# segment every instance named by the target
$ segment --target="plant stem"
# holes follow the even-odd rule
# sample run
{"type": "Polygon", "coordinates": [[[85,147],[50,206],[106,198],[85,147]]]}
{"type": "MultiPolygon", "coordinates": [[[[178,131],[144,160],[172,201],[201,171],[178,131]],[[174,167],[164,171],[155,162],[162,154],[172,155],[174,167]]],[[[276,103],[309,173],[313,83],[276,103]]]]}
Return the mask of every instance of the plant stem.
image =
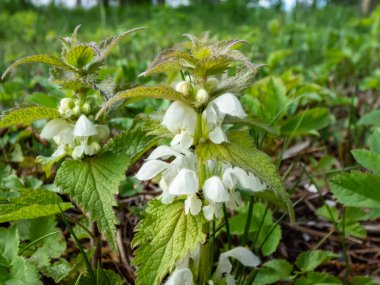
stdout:
{"type": "Polygon", "coordinates": [[[98,265],[101,264],[101,256],[102,242],[101,235],[100,233],[96,222],[94,222],[93,225],[93,230],[92,247],[95,247],[96,249],[92,258],[92,264],[93,268],[97,268],[98,265]]]}
{"type": "Polygon", "coordinates": [[[228,249],[231,249],[231,237],[229,224],[228,215],[227,209],[225,204],[223,204],[223,210],[225,222],[226,229],[228,241],[228,249]]]}
{"type": "Polygon", "coordinates": [[[248,239],[248,236],[251,223],[253,211],[254,200],[254,196],[251,196],[250,198],[249,207],[247,215],[247,219],[246,221],[245,228],[243,236],[241,243],[243,245],[245,245],[248,239]]]}

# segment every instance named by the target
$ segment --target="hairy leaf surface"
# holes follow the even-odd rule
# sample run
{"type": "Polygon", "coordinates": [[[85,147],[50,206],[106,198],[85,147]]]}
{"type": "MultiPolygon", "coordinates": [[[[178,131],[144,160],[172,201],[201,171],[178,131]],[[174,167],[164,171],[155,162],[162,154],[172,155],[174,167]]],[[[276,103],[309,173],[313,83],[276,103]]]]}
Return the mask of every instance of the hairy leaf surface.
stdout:
{"type": "Polygon", "coordinates": [[[9,111],[4,115],[0,119],[0,128],[10,127],[19,124],[29,124],[36,120],[41,119],[51,119],[59,117],[59,113],[56,108],[47,107],[41,106],[30,106],[26,107],[22,107],[13,109],[9,111]]]}

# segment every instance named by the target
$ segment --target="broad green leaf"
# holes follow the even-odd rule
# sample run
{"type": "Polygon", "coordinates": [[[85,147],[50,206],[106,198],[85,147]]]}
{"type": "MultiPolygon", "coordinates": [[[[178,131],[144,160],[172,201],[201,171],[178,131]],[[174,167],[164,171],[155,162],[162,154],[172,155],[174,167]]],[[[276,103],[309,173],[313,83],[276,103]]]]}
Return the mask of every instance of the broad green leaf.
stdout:
{"type": "Polygon", "coordinates": [[[43,55],[34,55],[25,57],[20,59],[16,61],[10,66],[7,69],[3,74],[1,78],[3,81],[11,70],[17,66],[24,63],[42,63],[51,65],[61,69],[70,70],[75,71],[75,69],[67,64],[59,58],[51,55],[41,54],[43,55]]]}
{"type": "Polygon", "coordinates": [[[338,255],[334,253],[329,251],[319,250],[312,250],[310,251],[302,252],[297,258],[295,262],[295,265],[303,272],[307,272],[312,271],[322,264],[330,260],[338,257],[338,255]]]}
{"type": "Polygon", "coordinates": [[[9,198],[7,203],[0,204],[0,223],[3,222],[36,218],[39,217],[47,216],[61,212],[60,207],[64,210],[66,210],[72,207],[71,203],[63,203],[59,196],[55,193],[45,190],[22,189],[18,191],[19,196],[9,198]]]}
{"type": "Polygon", "coordinates": [[[48,266],[41,268],[41,271],[44,275],[53,279],[55,283],[59,284],[58,283],[67,276],[69,275],[73,268],[69,262],[62,258],[48,266]]]}
{"type": "Polygon", "coordinates": [[[0,228],[0,266],[7,267],[9,267],[14,259],[17,257],[18,253],[18,248],[19,244],[17,226],[13,226],[7,229],[5,228],[0,228]]]}
{"type": "MultiPolygon", "coordinates": [[[[248,171],[252,172],[268,185],[271,190],[274,191],[284,207],[288,210],[291,220],[294,220],[294,212],[290,198],[284,187],[283,183],[277,169],[273,163],[270,157],[256,148],[251,137],[246,132],[230,132],[228,135],[229,143],[215,144],[208,141],[197,145],[196,150],[199,166],[206,165],[208,160],[217,160],[237,166],[248,171]]],[[[204,174],[200,173],[201,180],[205,178],[204,174]]]]}
{"type": "Polygon", "coordinates": [[[356,276],[352,278],[351,285],[378,285],[378,283],[374,281],[371,277],[365,276],[356,276]]]}
{"type": "Polygon", "coordinates": [[[372,134],[368,137],[367,142],[368,147],[369,145],[370,150],[378,154],[380,154],[380,128],[376,128],[372,134]]]}
{"type": "Polygon", "coordinates": [[[331,185],[331,190],[337,200],[341,203],[346,206],[356,207],[371,208],[380,208],[380,191],[379,187],[380,183],[380,176],[375,174],[367,173],[362,173],[355,171],[348,174],[339,175],[330,181],[331,185]]]}
{"type": "Polygon", "coordinates": [[[364,149],[357,149],[351,151],[356,161],[362,166],[367,169],[376,173],[380,173],[380,155],[374,152],[364,149]]]}
{"type": "Polygon", "coordinates": [[[32,123],[34,121],[41,119],[51,119],[59,117],[59,113],[56,108],[47,107],[39,106],[29,106],[27,107],[23,107],[12,109],[6,112],[0,119],[0,128],[10,127],[19,124],[23,124],[23,125],[32,123]]]}
{"type": "Polygon", "coordinates": [[[148,205],[144,218],[139,224],[136,229],[137,232],[133,241],[133,247],[138,247],[135,253],[135,257],[132,262],[134,265],[138,266],[136,284],[152,284],[150,285],[161,284],[162,280],[168,272],[172,270],[176,262],[180,260],[189,253],[194,251],[199,243],[204,243],[206,237],[202,230],[202,226],[205,222],[203,215],[192,216],[191,214],[186,215],[184,210],[183,201],[176,201],[171,204],[167,205],[162,204],[159,200],[153,200],[148,205]]]}
{"type": "Polygon", "coordinates": [[[337,278],[329,274],[325,273],[312,272],[308,272],[306,276],[301,277],[296,280],[295,285],[340,285],[343,283],[337,278]]]}
{"type": "MultiPolygon", "coordinates": [[[[255,241],[254,247],[258,248],[262,245],[261,251],[264,256],[267,256],[273,253],[276,249],[281,239],[281,228],[278,224],[276,227],[273,221],[273,216],[271,211],[266,209],[266,205],[257,201],[254,205],[254,209],[249,230],[249,236],[250,240],[255,241]],[[261,223],[262,225],[260,231],[259,236],[257,236],[261,223]],[[266,242],[263,244],[264,240],[266,242]]],[[[246,206],[238,210],[238,214],[232,217],[229,222],[230,224],[230,230],[231,234],[242,235],[244,234],[247,217],[248,207],[246,206]]]]}
{"type": "Polygon", "coordinates": [[[67,53],[65,57],[66,62],[72,66],[73,66],[79,69],[83,68],[86,65],[91,62],[92,59],[94,58],[95,52],[92,47],[86,45],[80,44],[82,45],[77,45],[71,48],[70,49],[67,53]]]}
{"type": "Polygon", "coordinates": [[[144,99],[148,98],[161,99],[167,99],[175,101],[181,101],[186,103],[187,101],[183,95],[183,94],[176,91],[172,88],[168,87],[160,86],[158,87],[138,87],[119,92],[105,104],[103,108],[98,112],[97,117],[104,113],[107,109],[116,103],[120,101],[126,101],[130,103],[135,101],[144,99]]]}
{"type": "Polygon", "coordinates": [[[257,285],[261,285],[272,284],[281,280],[286,280],[290,278],[291,273],[294,267],[285,260],[281,259],[275,259],[267,262],[259,269],[258,269],[256,277],[254,280],[254,284],[257,285]]]}
{"type": "Polygon", "coordinates": [[[374,110],[374,111],[367,113],[362,116],[358,122],[358,125],[367,125],[376,126],[380,126],[380,110],[374,110]]]}
{"type": "Polygon", "coordinates": [[[101,156],[88,158],[81,161],[75,160],[68,160],[63,163],[57,173],[55,183],[62,188],[63,192],[68,193],[85,211],[90,212],[93,220],[97,222],[100,230],[106,237],[109,242],[112,249],[117,252],[116,238],[115,240],[116,227],[115,226],[118,222],[112,207],[116,205],[114,197],[118,190],[119,183],[123,179],[125,171],[130,161],[128,156],[109,152],[105,152],[101,156]]]}
{"type": "MultiPolygon", "coordinates": [[[[99,284],[104,285],[122,285],[126,283],[123,280],[120,275],[111,270],[101,269],[97,269],[94,273],[97,277],[99,281],[98,285],[99,284]]],[[[86,275],[85,276],[81,278],[79,283],[77,284],[80,285],[92,285],[90,278],[86,275]]]]}
{"type": "Polygon", "coordinates": [[[329,123],[329,110],[325,108],[314,108],[307,110],[303,111],[289,118],[282,124],[281,129],[281,133],[285,135],[289,135],[293,134],[297,136],[303,135],[307,135],[319,129],[326,127],[329,123]]]}

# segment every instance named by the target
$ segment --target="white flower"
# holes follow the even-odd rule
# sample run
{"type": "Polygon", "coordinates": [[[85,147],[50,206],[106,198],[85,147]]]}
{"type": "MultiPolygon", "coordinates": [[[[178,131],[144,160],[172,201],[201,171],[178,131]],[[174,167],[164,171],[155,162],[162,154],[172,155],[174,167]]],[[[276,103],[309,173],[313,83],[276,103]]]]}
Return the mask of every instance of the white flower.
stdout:
{"type": "Polygon", "coordinates": [[[242,107],[240,102],[236,96],[230,93],[225,93],[216,98],[209,103],[202,115],[203,118],[206,122],[207,129],[210,140],[215,143],[218,144],[225,142],[229,142],[222,128],[222,124],[224,119],[226,115],[242,118],[247,116],[242,107]]]}
{"type": "Polygon", "coordinates": [[[206,199],[211,202],[220,203],[227,202],[229,199],[229,194],[222,181],[219,177],[215,176],[211,176],[213,177],[208,178],[205,182],[202,189],[206,199]]]}
{"type": "Polygon", "coordinates": [[[74,136],[73,132],[74,130],[74,126],[65,120],[61,119],[53,119],[47,123],[40,134],[42,138],[49,139],[54,139],[58,146],[57,150],[52,154],[52,157],[58,157],[64,155],[66,152],[66,146],[72,147],[74,144],[74,136]]]}
{"type": "Polygon", "coordinates": [[[227,188],[231,189],[235,189],[237,188],[250,190],[253,192],[257,192],[265,190],[266,186],[266,184],[261,182],[260,179],[250,172],[248,173],[244,170],[242,168],[236,167],[232,167],[234,168],[228,168],[224,171],[223,176],[223,182],[226,186],[227,188]]]}
{"type": "Polygon", "coordinates": [[[218,265],[214,274],[214,276],[217,281],[221,281],[223,277],[226,278],[227,285],[235,285],[235,278],[231,275],[232,269],[232,265],[228,258],[232,257],[235,258],[243,265],[247,267],[256,267],[261,263],[260,259],[249,250],[243,247],[237,247],[220,255],[218,265]]]}
{"type": "Polygon", "coordinates": [[[159,185],[163,192],[162,197],[162,202],[165,204],[169,204],[173,202],[174,197],[178,196],[187,195],[187,199],[185,201],[185,210],[186,214],[190,212],[192,215],[196,215],[201,211],[202,202],[196,194],[199,189],[199,180],[196,171],[196,156],[190,151],[177,146],[159,146],[151,153],[146,162],[140,169],[136,175],[136,178],[140,180],[149,180],[161,174],[159,185]],[[162,159],[166,160],[174,156],[176,158],[170,163],[160,160],[162,159]]]}
{"type": "Polygon", "coordinates": [[[209,202],[209,205],[204,206],[203,209],[203,213],[205,218],[209,221],[213,220],[213,219],[215,215],[215,218],[219,219],[223,217],[222,205],[213,202],[209,202]]]}
{"type": "Polygon", "coordinates": [[[197,114],[192,108],[181,102],[175,100],[169,107],[166,112],[162,121],[162,124],[171,132],[175,135],[170,145],[176,145],[178,144],[182,147],[186,149],[190,147],[193,143],[193,137],[195,132],[197,120],[197,114]]]}
{"type": "Polygon", "coordinates": [[[89,121],[85,115],[81,115],[77,121],[74,128],[74,136],[79,137],[89,137],[97,134],[97,131],[95,126],[90,120],[89,121]]]}
{"type": "Polygon", "coordinates": [[[193,285],[193,275],[190,269],[186,268],[181,268],[175,270],[165,284],[166,285],[193,285]]]}
{"type": "Polygon", "coordinates": [[[192,90],[192,86],[190,82],[185,81],[181,81],[177,83],[175,89],[176,91],[182,93],[185,97],[189,96],[192,90]]]}

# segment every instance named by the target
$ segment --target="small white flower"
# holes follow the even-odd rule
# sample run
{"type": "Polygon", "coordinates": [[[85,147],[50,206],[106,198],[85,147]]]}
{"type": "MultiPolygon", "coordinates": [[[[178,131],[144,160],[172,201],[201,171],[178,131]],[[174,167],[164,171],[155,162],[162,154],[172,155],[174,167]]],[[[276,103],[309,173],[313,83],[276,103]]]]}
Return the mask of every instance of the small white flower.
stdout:
{"type": "Polygon", "coordinates": [[[74,127],[74,136],[79,137],[88,137],[93,136],[97,134],[97,131],[95,126],[85,115],[81,115],[77,121],[74,127]]]}
{"type": "Polygon", "coordinates": [[[230,93],[225,93],[216,98],[209,103],[202,115],[203,118],[206,122],[209,137],[212,142],[219,144],[225,142],[229,142],[222,128],[222,124],[224,119],[226,115],[242,118],[247,116],[242,107],[240,102],[236,96],[230,93]]]}
{"type": "Polygon", "coordinates": [[[47,123],[40,134],[42,138],[49,139],[54,139],[54,140],[58,146],[57,150],[52,154],[52,157],[58,157],[64,155],[66,152],[66,146],[72,147],[74,144],[74,136],[73,132],[74,128],[72,124],[71,124],[65,120],[61,119],[53,119],[47,123]]]}
{"type": "Polygon", "coordinates": [[[222,204],[219,203],[209,202],[209,205],[204,206],[202,210],[203,210],[204,217],[209,221],[211,221],[215,218],[214,217],[218,219],[222,218],[223,216],[222,204]]]}
{"type": "Polygon", "coordinates": [[[205,103],[209,100],[209,96],[207,91],[206,90],[202,88],[197,91],[196,98],[197,102],[199,105],[203,105],[205,103]]]}
{"type": "Polygon", "coordinates": [[[165,284],[166,285],[193,285],[193,275],[190,269],[186,268],[181,268],[175,270],[165,284]]]}
{"type": "Polygon", "coordinates": [[[196,172],[193,170],[187,169],[185,168],[180,170],[174,179],[171,183],[168,190],[170,194],[179,196],[182,195],[189,195],[193,194],[197,192],[199,187],[199,181],[196,172]]]}
{"type": "Polygon", "coordinates": [[[191,194],[193,195],[188,195],[187,199],[185,201],[185,213],[188,214],[189,212],[193,215],[195,216],[198,215],[202,208],[202,201],[198,198],[196,194],[191,194]]]}
{"type": "Polygon", "coordinates": [[[176,91],[182,93],[185,97],[189,96],[192,90],[192,86],[190,82],[185,81],[181,81],[177,83],[175,89],[176,91]]]}
{"type": "Polygon", "coordinates": [[[235,280],[231,274],[232,270],[232,265],[228,258],[232,257],[236,259],[243,265],[247,267],[256,267],[261,263],[260,259],[249,250],[243,247],[237,247],[224,253],[220,255],[218,265],[214,274],[216,280],[221,281],[225,277],[228,285],[232,285],[235,284],[235,280]]]}
{"type": "Polygon", "coordinates": [[[222,181],[219,177],[215,176],[211,176],[213,177],[208,178],[205,182],[202,189],[206,199],[211,202],[217,203],[221,203],[226,202],[230,199],[229,194],[222,181]]]}
{"type": "Polygon", "coordinates": [[[197,120],[197,114],[192,108],[181,102],[175,100],[169,107],[166,112],[162,121],[162,124],[171,132],[176,135],[173,140],[171,144],[176,145],[178,144],[182,147],[187,149],[192,145],[193,141],[193,137],[195,132],[197,120]]]}
{"type": "Polygon", "coordinates": [[[137,179],[142,180],[149,180],[155,177],[159,174],[164,170],[165,170],[169,167],[169,163],[159,160],[148,160],[147,162],[143,164],[136,175],[135,175],[137,179]]]}

